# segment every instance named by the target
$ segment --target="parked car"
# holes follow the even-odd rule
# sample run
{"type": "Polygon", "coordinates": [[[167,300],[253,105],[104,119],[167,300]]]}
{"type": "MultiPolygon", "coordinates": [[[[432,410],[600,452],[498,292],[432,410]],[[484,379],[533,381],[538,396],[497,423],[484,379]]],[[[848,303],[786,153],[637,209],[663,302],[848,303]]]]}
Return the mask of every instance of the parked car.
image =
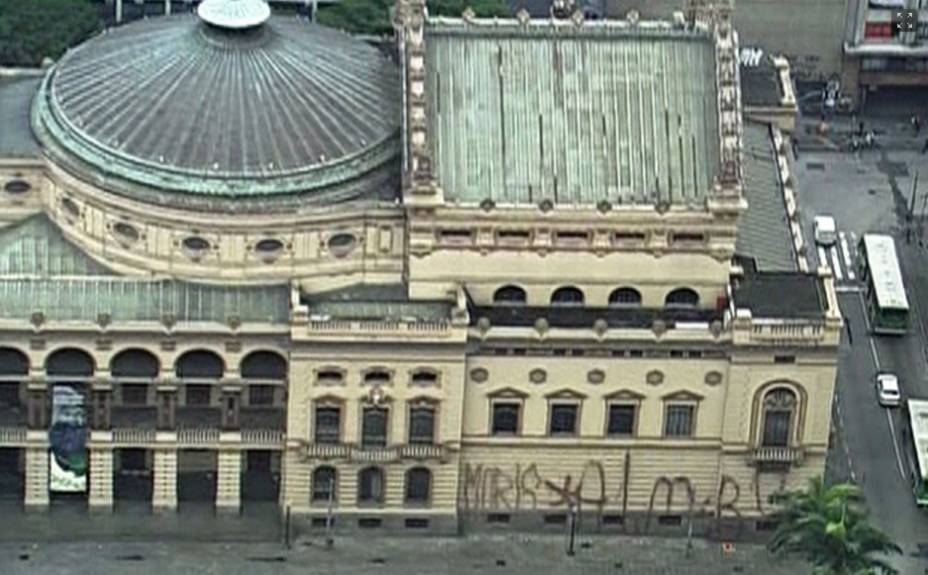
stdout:
{"type": "Polygon", "coordinates": [[[816,244],[828,247],[834,245],[837,240],[836,224],[834,218],[830,216],[816,216],[813,223],[814,239],[816,244]]]}
{"type": "Polygon", "coordinates": [[[901,393],[897,376],[891,373],[881,372],[876,375],[875,382],[875,386],[879,404],[884,407],[898,407],[901,403],[901,393]]]}

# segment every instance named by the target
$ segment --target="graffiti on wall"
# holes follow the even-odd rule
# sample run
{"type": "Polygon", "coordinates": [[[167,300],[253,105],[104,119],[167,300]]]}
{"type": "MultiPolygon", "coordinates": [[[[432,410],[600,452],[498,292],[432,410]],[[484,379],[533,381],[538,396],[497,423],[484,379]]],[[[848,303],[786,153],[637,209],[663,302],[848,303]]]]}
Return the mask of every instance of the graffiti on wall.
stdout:
{"type": "MultiPolygon", "coordinates": [[[[587,460],[576,472],[559,475],[543,474],[536,463],[515,463],[509,468],[465,462],[459,502],[465,511],[565,511],[574,510],[602,514],[607,506],[616,512],[627,513],[631,470],[630,454],[626,452],[620,476],[610,477],[601,461],[587,460]]],[[[751,485],[746,489],[731,475],[722,475],[716,487],[709,491],[698,490],[691,478],[682,475],[657,477],[651,484],[644,529],[650,529],[652,517],[681,511],[689,517],[713,517],[717,520],[740,519],[747,509],[766,515],[759,474],[755,472],[751,485]]],[[[784,490],[786,476],[782,476],[779,489],[784,490]]]]}

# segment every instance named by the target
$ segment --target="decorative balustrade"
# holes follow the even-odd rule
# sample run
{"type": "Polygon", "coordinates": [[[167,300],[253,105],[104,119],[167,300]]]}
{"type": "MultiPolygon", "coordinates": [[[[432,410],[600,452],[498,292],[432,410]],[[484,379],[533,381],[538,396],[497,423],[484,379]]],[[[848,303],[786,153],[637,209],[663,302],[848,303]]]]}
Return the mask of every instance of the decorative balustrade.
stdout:
{"type": "Polygon", "coordinates": [[[448,321],[375,321],[359,320],[355,321],[333,320],[329,321],[319,320],[310,320],[308,324],[308,333],[402,333],[427,334],[435,334],[450,333],[452,329],[452,323],[448,321]]]}
{"type": "Polygon", "coordinates": [[[205,446],[218,444],[220,436],[220,430],[217,428],[197,428],[179,428],[177,431],[177,443],[181,446],[205,446]]]}
{"type": "Polygon", "coordinates": [[[241,441],[246,444],[273,447],[282,447],[284,440],[284,431],[275,429],[241,429],[241,441]]]}
{"type": "Polygon", "coordinates": [[[752,326],[752,339],[763,341],[800,341],[817,340],[823,338],[825,331],[824,325],[820,323],[811,323],[807,322],[797,323],[758,323],[756,320],[752,326]]]}
{"type": "Polygon", "coordinates": [[[387,463],[399,461],[405,459],[445,459],[448,455],[448,450],[444,445],[424,444],[408,444],[384,447],[364,447],[352,444],[334,444],[308,443],[304,446],[304,455],[309,458],[320,459],[346,459],[350,461],[365,463],[387,463]]]}
{"type": "Polygon", "coordinates": [[[156,440],[156,429],[142,428],[119,427],[112,429],[112,441],[117,444],[125,444],[130,445],[154,443],[156,440]]]}
{"type": "Polygon", "coordinates": [[[27,431],[26,427],[18,427],[0,426],[0,444],[22,443],[26,441],[27,437],[27,431]]]}
{"type": "Polygon", "coordinates": [[[804,457],[804,450],[798,447],[778,446],[763,446],[753,449],[748,458],[755,463],[770,463],[797,464],[801,463],[804,457]]]}

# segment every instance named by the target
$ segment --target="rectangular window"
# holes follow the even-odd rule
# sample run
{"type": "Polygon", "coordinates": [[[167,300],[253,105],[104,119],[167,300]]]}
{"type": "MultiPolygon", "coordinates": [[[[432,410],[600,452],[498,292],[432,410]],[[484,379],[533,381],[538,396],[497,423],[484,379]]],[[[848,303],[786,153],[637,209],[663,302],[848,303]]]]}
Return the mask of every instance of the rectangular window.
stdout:
{"type": "Polygon", "coordinates": [[[367,407],[363,409],[362,426],[362,447],[367,448],[381,448],[386,446],[387,442],[387,430],[388,412],[386,409],[378,407],[367,407]]]}
{"type": "Polygon", "coordinates": [[[796,358],[792,355],[775,355],[774,358],[774,364],[791,364],[795,363],[796,358]]]}
{"type": "Polygon", "coordinates": [[[635,429],[636,405],[632,404],[611,404],[609,407],[609,414],[607,432],[608,435],[616,435],[633,436],[635,429]]]}
{"type": "Polygon", "coordinates": [[[363,529],[370,529],[377,528],[381,527],[382,523],[382,519],[374,517],[367,517],[363,518],[358,518],[358,526],[363,529]]]}
{"type": "Polygon", "coordinates": [[[671,244],[700,244],[705,243],[707,237],[703,234],[697,233],[673,233],[671,239],[671,244]]]}
{"type": "Polygon", "coordinates": [[[122,384],[121,389],[122,403],[125,405],[145,405],[147,402],[148,386],[144,384],[122,384]]]}
{"type": "Polygon", "coordinates": [[[618,245],[629,244],[639,244],[644,242],[646,238],[644,233],[634,232],[616,232],[613,236],[614,243],[618,245]]]}
{"type": "Polygon", "coordinates": [[[763,433],[763,446],[774,447],[784,447],[789,445],[790,424],[792,413],[790,410],[779,410],[769,409],[765,411],[763,433]]]}
{"type": "Polygon", "coordinates": [[[563,245],[572,245],[577,246],[589,244],[590,236],[589,232],[577,230],[579,231],[556,231],[555,236],[556,242],[563,245]]]}
{"type": "Polygon", "coordinates": [[[211,402],[211,385],[191,384],[185,386],[186,394],[186,405],[191,406],[209,406],[211,402]]]}
{"type": "Polygon", "coordinates": [[[486,519],[487,523],[494,524],[508,524],[511,518],[510,514],[502,513],[488,513],[486,519]]]}
{"type": "Polygon", "coordinates": [[[274,386],[268,385],[250,385],[248,389],[249,405],[254,406],[271,406],[274,402],[274,386]]]}
{"type": "Polygon", "coordinates": [[[668,437],[691,437],[693,434],[693,424],[695,407],[691,405],[672,404],[665,407],[665,416],[664,435],[668,437]]]}
{"type": "Polygon", "coordinates": [[[492,428],[491,433],[495,435],[518,434],[519,428],[520,404],[515,402],[498,402],[493,404],[492,409],[492,428]]]}
{"type": "Polygon", "coordinates": [[[0,406],[15,407],[19,407],[21,403],[19,393],[20,385],[16,383],[11,384],[9,383],[0,383],[0,406]]]}
{"type": "Polygon", "coordinates": [[[553,404],[550,409],[549,433],[552,435],[576,435],[577,429],[579,406],[575,404],[553,404]]]}
{"type": "Polygon", "coordinates": [[[404,521],[405,528],[410,529],[428,529],[429,525],[429,519],[425,518],[406,518],[404,521]]]}
{"type": "Polygon", "coordinates": [[[340,442],[340,417],[341,409],[336,406],[317,406],[315,410],[315,421],[314,438],[316,443],[335,444],[340,442]]]}
{"type": "Polygon", "coordinates": [[[409,440],[409,444],[430,444],[434,443],[435,409],[429,406],[418,406],[410,409],[409,440]]]}

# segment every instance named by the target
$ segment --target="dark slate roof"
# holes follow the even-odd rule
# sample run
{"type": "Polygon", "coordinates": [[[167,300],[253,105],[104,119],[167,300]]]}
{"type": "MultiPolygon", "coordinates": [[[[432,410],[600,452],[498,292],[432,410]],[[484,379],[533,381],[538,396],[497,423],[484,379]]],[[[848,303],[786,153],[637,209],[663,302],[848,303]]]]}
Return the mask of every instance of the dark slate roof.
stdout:
{"type": "Polygon", "coordinates": [[[740,79],[742,103],[744,107],[774,107],[780,104],[781,93],[778,73],[769,54],[765,53],[758,58],[751,59],[742,57],[740,68],[740,79]]]}
{"type": "Polygon", "coordinates": [[[655,320],[663,320],[669,329],[678,323],[705,323],[722,319],[722,312],[710,309],[634,308],[623,309],[618,307],[604,308],[560,306],[562,307],[507,305],[481,306],[472,305],[470,311],[471,323],[475,324],[482,318],[488,318],[492,325],[519,327],[533,327],[538,319],[545,319],[550,327],[573,328],[591,328],[598,319],[604,319],[609,327],[624,328],[651,328],[655,320]]]}
{"type": "Polygon", "coordinates": [[[713,37],[707,31],[678,28],[667,22],[642,22],[633,27],[625,21],[602,20],[578,26],[570,20],[532,20],[524,25],[515,19],[467,21],[435,17],[426,24],[426,97],[433,171],[448,201],[478,204],[488,199],[500,204],[536,204],[545,200],[568,205],[669,203],[702,206],[718,172],[720,139],[716,82],[716,50],[713,37]]]}
{"type": "MultiPolygon", "coordinates": [[[[365,186],[357,182],[364,175],[399,170],[400,74],[396,66],[376,49],[348,35],[295,18],[273,17],[255,30],[230,32],[214,29],[190,13],[144,20],[110,29],[68,52],[51,71],[37,100],[36,131],[44,145],[79,166],[152,189],[184,193],[194,197],[265,199],[279,194],[312,194],[338,201],[372,194],[382,186],[383,176],[365,186]]],[[[138,195],[143,192],[107,181],[116,191],[138,195]]],[[[171,197],[150,193],[150,199],[162,203],[171,197]]]]}
{"type": "Polygon", "coordinates": [[[814,274],[785,272],[759,272],[746,274],[744,278],[736,281],[733,291],[735,307],[750,309],[754,318],[787,319],[823,319],[827,309],[827,301],[821,279],[814,274]]]}
{"type": "Polygon", "coordinates": [[[740,216],[736,252],[739,256],[752,258],[759,271],[798,271],[797,259],[783,195],[775,152],[769,126],[765,124],[745,121],[743,135],[743,156],[744,194],[748,202],[748,211],[740,216]]]}
{"type": "Polygon", "coordinates": [[[303,302],[308,306],[310,315],[336,319],[357,320],[398,320],[437,321],[451,319],[452,303],[444,301],[410,300],[405,286],[400,284],[389,285],[358,285],[316,294],[303,294],[303,302]]]}
{"type": "Polygon", "coordinates": [[[0,77],[0,157],[37,157],[39,153],[39,147],[30,127],[30,108],[33,97],[41,80],[37,77],[0,77]]]}

